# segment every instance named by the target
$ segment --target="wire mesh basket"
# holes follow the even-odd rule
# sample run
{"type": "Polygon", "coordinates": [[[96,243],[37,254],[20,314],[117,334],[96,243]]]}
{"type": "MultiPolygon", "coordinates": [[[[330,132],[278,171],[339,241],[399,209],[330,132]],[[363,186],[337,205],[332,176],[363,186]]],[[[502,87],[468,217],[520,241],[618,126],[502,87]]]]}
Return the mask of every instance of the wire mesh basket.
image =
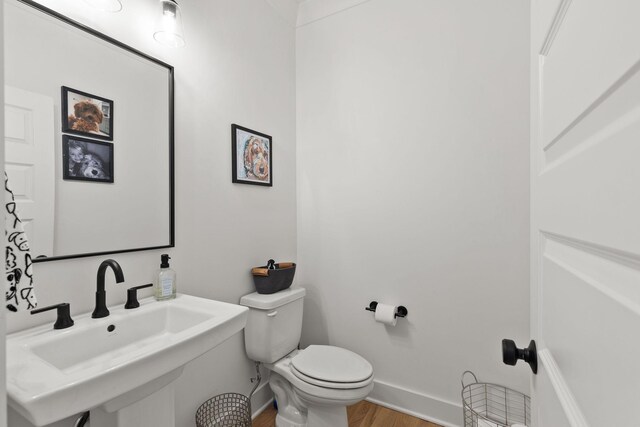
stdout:
{"type": "Polygon", "coordinates": [[[488,383],[479,383],[474,373],[466,370],[461,376],[464,420],[464,427],[510,427],[516,425],[531,426],[530,397],[521,393],[499,385],[488,383]],[[467,374],[473,377],[474,382],[465,385],[465,378],[467,374]]]}
{"type": "Polygon", "coordinates": [[[204,402],[198,409],[195,416],[197,427],[251,427],[251,407],[250,398],[242,394],[236,393],[226,393],[215,396],[204,402]]]}

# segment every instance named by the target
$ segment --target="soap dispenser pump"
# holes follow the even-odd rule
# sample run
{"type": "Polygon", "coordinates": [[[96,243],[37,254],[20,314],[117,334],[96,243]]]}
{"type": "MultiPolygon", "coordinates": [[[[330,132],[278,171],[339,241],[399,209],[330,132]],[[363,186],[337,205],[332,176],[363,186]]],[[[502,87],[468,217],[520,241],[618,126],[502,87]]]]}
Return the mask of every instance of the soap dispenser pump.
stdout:
{"type": "Polygon", "coordinates": [[[169,263],[170,258],[168,254],[163,254],[161,257],[161,262],[160,269],[158,272],[155,290],[155,297],[157,301],[171,299],[176,297],[176,272],[170,268],[169,263]]]}

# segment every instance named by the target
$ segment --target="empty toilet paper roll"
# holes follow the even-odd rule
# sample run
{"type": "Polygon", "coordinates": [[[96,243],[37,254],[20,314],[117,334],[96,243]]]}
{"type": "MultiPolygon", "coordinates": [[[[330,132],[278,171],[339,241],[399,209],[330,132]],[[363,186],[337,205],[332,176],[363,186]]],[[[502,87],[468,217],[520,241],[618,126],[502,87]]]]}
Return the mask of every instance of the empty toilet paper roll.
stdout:
{"type": "Polygon", "coordinates": [[[397,306],[390,305],[378,303],[376,307],[375,316],[375,321],[391,326],[395,326],[397,322],[397,318],[395,317],[397,306]]]}

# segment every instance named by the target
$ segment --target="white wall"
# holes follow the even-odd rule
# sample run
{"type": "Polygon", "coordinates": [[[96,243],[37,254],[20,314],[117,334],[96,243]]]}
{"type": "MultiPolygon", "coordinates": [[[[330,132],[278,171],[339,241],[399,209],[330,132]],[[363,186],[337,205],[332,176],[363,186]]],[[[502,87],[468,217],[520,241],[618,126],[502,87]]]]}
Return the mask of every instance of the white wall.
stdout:
{"type": "MultiPolygon", "coordinates": [[[[0,309],[0,427],[6,427],[7,418],[6,403],[6,377],[5,334],[6,328],[5,313],[5,309],[0,309]]],[[[0,30],[0,81],[4,81],[4,32],[0,30]]],[[[4,177],[4,138],[0,138],[0,172],[3,172],[0,176],[4,177]]],[[[0,135],[4,135],[4,101],[0,105],[0,135]]],[[[3,15],[4,5],[0,2],[0,22],[3,22],[3,15]]],[[[0,99],[4,99],[4,85],[0,85],[0,99]]]]}
{"type": "Polygon", "coordinates": [[[406,0],[396,1],[373,0],[297,28],[298,280],[308,289],[302,343],[328,343],[352,349],[373,362],[376,378],[372,399],[448,424],[462,424],[459,375],[468,368],[484,379],[528,391],[528,366],[507,367],[501,363],[501,338],[515,338],[520,345],[528,341],[528,221],[529,217],[528,160],[528,2],[524,0],[406,0]],[[363,309],[373,300],[407,306],[410,315],[393,328],[373,322],[373,315],[363,309]]]}
{"type": "MultiPolygon", "coordinates": [[[[122,41],[174,65],[176,78],[176,249],[113,255],[124,269],[126,283],[116,285],[111,274],[106,275],[108,304],[124,303],[126,287],[151,282],[162,252],[169,252],[178,275],[178,291],[235,303],[241,295],[254,291],[249,269],[269,259],[295,260],[296,251],[295,98],[295,32],[293,26],[288,23],[263,0],[205,1],[181,0],[187,46],[179,51],[163,48],[151,39],[156,1],[124,2],[125,9],[119,14],[103,14],[84,9],[84,2],[62,2],[50,0],[50,5],[122,41]],[[231,126],[234,122],[274,136],[274,186],[270,188],[231,183],[231,126]]],[[[211,396],[226,391],[250,392],[254,365],[245,357],[242,335],[238,334],[217,348],[189,364],[176,385],[176,426],[194,426],[194,415],[198,405],[211,396]]],[[[72,314],[92,311],[97,267],[106,256],[38,264],[35,269],[38,302],[43,306],[63,301],[71,302],[72,314]]],[[[55,314],[20,314],[7,319],[11,331],[54,320],[55,314]]],[[[29,426],[13,414],[12,427],[29,426]]]]}

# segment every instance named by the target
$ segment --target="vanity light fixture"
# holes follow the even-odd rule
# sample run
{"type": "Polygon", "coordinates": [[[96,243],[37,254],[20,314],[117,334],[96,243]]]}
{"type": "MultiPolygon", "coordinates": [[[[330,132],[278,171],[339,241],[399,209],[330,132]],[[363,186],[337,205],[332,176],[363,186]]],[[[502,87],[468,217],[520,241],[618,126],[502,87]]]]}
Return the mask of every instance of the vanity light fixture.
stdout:
{"type": "Polygon", "coordinates": [[[93,7],[99,10],[109,12],[113,12],[113,13],[121,11],[123,6],[120,0],[83,0],[88,4],[93,7]]]}
{"type": "Polygon", "coordinates": [[[164,45],[171,47],[181,47],[185,45],[181,13],[179,6],[175,0],[159,0],[162,8],[162,14],[158,21],[154,35],[155,40],[164,45]]]}

